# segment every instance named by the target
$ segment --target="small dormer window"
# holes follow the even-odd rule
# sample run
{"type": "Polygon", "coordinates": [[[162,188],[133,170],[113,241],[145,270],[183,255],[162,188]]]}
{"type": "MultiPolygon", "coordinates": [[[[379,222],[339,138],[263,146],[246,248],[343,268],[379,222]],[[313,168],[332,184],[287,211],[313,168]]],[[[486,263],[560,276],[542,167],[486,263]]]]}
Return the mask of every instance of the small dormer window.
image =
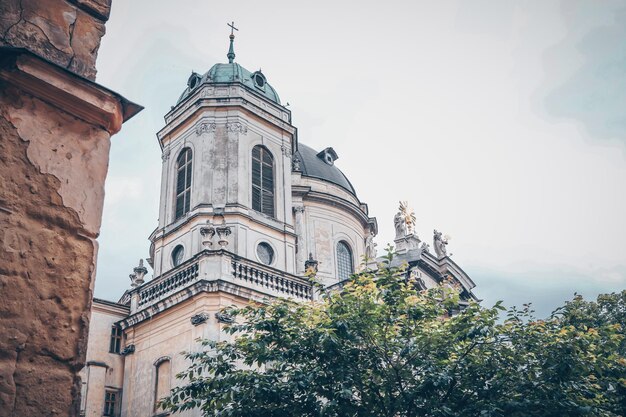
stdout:
{"type": "Polygon", "coordinates": [[[332,147],[328,147],[317,154],[317,157],[323,160],[326,164],[330,165],[334,165],[334,161],[338,159],[338,155],[337,154],[332,147]]]}
{"type": "Polygon", "coordinates": [[[260,89],[264,89],[265,87],[266,81],[265,77],[261,72],[260,70],[252,74],[252,79],[254,83],[255,87],[259,88],[260,89]]]}
{"type": "Polygon", "coordinates": [[[200,84],[201,79],[200,75],[194,72],[193,71],[189,78],[187,84],[189,88],[189,90],[192,90],[200,84]]]}

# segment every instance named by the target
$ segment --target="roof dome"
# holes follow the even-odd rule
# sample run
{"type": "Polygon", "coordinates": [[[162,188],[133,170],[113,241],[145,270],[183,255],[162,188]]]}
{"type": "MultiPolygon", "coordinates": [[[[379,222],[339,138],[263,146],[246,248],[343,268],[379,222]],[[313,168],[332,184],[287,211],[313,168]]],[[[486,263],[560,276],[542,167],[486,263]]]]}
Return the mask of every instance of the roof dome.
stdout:
{"type": "Polygon", "coordinates": [[[294,159],[299,159],[301,174],[304,176],[315,178],[330,182],[343,188],[355,196],[356,196],[356,191],[345,175],[334,165],[334,161],[338,158],[336,152],[331,148],[327,148],[320,152],[315,151],[314,149],[299,142],[297,151],[295,152],[294,159]]]}
{"type": "Polygon", "coordinates": [[[188,86],[177,101],[177,105],[186,98],[196,89],[201,85],[207,83],[211,84],[239,82],[252,91],[263,96],[277,104],[280,104],[280,99],[274,88],[269,84],[261,70],[252,73],[237,63],[220,63],[216,64],[207,72],[202,76],[196,73],[192,73],[188,81],[188,86]]]}

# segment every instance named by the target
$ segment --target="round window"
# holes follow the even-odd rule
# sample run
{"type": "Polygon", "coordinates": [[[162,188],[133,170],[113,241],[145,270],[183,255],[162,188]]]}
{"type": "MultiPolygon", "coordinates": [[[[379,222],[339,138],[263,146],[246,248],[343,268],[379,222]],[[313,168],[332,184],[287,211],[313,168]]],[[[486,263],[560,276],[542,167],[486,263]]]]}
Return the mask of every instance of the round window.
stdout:
{"type": "Polygon", "coordinates": [[[257,255],[260,261],[265,264],[268,265],[272,264],[274,257],[274,252],[272,248],[268,243],[263,242],[258,244],[257,249],[257,255]]]}
{"type": "Polygon", "coordinates": [[[183,260],[184,256],[184,248],[180,245],[179,245],[173,250],[172,255],[172,263],[174,267],[175,267],[181,264],[183,260]]]}

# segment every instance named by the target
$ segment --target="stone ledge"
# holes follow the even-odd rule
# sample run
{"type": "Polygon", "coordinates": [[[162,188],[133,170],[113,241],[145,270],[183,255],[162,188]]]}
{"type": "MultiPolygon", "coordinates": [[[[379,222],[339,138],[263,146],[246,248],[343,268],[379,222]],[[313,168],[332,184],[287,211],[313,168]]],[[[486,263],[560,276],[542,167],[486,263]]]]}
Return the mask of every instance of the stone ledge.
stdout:
{"type": "Polygon", "coordinates": [[[112,135],[118,132],[121,128],[122,124],[143,109],[143,107],[127,100],[122,96],[95,83],[41,58],[29,51],[20,48],[0,47],[0,79],[19,88],[24,91],[90,124],[104,128],[112,135]]]}

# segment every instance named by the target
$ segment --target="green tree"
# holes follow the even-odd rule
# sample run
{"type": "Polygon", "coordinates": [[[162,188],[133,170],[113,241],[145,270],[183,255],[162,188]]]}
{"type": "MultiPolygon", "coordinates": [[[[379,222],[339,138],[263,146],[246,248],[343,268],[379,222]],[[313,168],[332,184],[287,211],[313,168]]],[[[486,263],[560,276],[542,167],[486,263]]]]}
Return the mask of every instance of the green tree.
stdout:
{"type": "Polygon", "coordinates": [[[233,341],[202,341],[203,351],[185,353],[192,366],[177,376],[183,381],[163,403],[168,410],[177,411],[199,407],[205,416],[569,416],[623,416],[626,381],[625,341],[623,331],[626,293],[601,296],[597,302],[585,302],[579,296],[544,320],[535,320],[529,306],[506,311],[499,302],[490,309],[473,302],[460,310],[458,294],[447,286],[420,292],[402,268],[387,267],[394,255],[390,252],[378,271],[369,271],[353,276],[341,291],[325,294],[320,301],[301,303],[280,299],[269,304],[227,309],[228,313],[237,317],[237,321],[224,329],[233,341]]]}

